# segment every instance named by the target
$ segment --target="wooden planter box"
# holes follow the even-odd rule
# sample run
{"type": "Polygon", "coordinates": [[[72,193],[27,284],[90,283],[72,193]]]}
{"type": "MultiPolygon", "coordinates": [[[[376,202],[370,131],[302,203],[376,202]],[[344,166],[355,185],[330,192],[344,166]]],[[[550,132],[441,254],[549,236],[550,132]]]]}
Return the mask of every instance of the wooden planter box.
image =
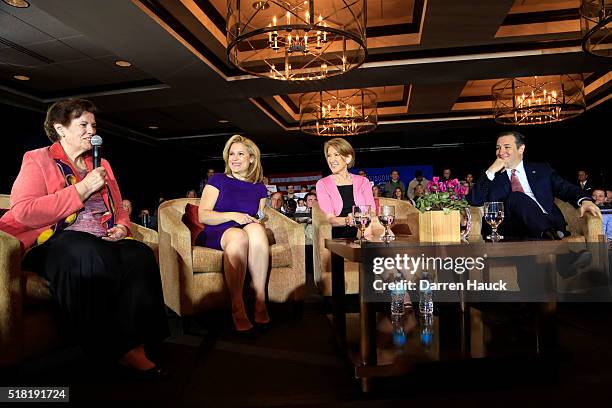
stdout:
{"type": "Polygon", "coordinates": [[[419,238],[420,242],[461,242],[460,229],[460,220],[461,218],[459,210],[453,210],[447,213],[443,211],[435,211],[419,212],[419,238]]]}

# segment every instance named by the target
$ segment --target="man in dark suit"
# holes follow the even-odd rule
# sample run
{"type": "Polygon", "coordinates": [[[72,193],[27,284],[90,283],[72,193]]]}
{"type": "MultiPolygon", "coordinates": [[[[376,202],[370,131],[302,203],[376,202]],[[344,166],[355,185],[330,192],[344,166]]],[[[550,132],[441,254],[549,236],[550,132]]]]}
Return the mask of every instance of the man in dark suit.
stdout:
{"type": "Polygon", "coordinates": [[[589,195],[583,193],[578,186],[570,183],[558,175],[548,164],[523,162],[523,156],[525,149],[525,140],[523,135],[513,130],[499,134],[496,146],[496,159],[474,185],[468,197],[469,204],[479,206],[488,201],[504,201],[505,218],[500,227],[500,233],[519,238],[525,237],[559,239],[567,235],[566,223],[560,210],[554,203],[555,196],[580,208],[581,218],[587,211],[600,218],[602,214],[589,195]]]}
{"type": "Polygon", "coordinates": [[[587,195],[591,195],[593,191],[594,187],[589,177],[589,173],[585,170],[582,169],[577,171],[577,180],[578,180],[577,184],[581,189],[583,193],[587,195]]]}
{"type": "MultiPolygon", "coordinates": [[[[601,217],[601,212],[588,195],[584,194],[578,186],[570,183],[558,175],[548,164],[524,162],[525,140],[523,135],[514,131],[500,133],[496,145],[496,159],[472,187],[468,200],[470,204],[480,206],[487,201],[500,201],[504,203],[505,218],[498,230],[508,238],[531,238],[560,239],[567,234],[565,220],[560,210],[553,202],[556,197],[580,207],[580,217],[589,212],[595,216],[601,217]]],[[[520,288],[520,299],[526,301],[547,301],[555,298],[556,292],[553,276],[536,261],[535,257],[518,257],[516,263],[518,284],[520,288]]],[[[561,276],[568,277],[576,273],[578,268],[590,262],[591,254],[587,251],[558,255],[556,265],[561,276]]]]}

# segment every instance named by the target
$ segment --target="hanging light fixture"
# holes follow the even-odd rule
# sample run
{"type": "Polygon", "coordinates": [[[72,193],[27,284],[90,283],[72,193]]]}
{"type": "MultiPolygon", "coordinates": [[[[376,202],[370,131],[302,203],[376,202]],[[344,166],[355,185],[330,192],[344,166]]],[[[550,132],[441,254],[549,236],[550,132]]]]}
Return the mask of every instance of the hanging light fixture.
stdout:
{"type": "Polygon", "coordinates": [[[377,125],[377,96],[373,91],[365,89],[357,90],[343,90],[310,92],[300,96],[300,129],[306,133],[319,136],[346,136],[363,134],[374,130],[377,125]]]}
{"type": "Polygon", "coordinates": [[[595,56],[612,57],[612,0],[582,0],[580,10],[581,31],[583,38],[582,46],[584,51],[595,56]]]}
{"type": "Polygon", "coordinates": [[[563,121],[579,115],[585,111],[585,105],[584,83],[582,74],[562,74],[553,76],[541,77],[517,78],[505,79],[496,83],[492,88],[493,113],[496,122],[503,124],[516,125],[523,125],[540,124],[563,121]]]}
{"type": "Polygon", "coordinates": [[[342,74],[356,68],[362,64],[366,56],[366,0],[266,0],[260,1],[228,0],[227,35],[229,61],[239,69],[253,75],[280,80],[296,81],[301,80],[316,80],[342,74]]]}

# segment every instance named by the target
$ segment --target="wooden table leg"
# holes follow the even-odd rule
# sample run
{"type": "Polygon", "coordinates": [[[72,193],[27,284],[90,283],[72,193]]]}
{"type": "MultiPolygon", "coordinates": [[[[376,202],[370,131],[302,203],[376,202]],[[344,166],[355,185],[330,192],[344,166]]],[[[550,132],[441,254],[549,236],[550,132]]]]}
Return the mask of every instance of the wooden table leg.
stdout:
{"type": "MultiPolygon", "coordinates": [[[[360,264],[360,272],[359,276],[360,282],[359,293],[360,315],[360,350],[361,364],[365,366],[377,365],[376,324],[376,310],[373,302],[367,302],[368,285],[371,290],[372,280],[372,274],[365,270],[363,264],[360,264]]],[[[369,392],[368,378],[361,378],[362,392],[369,392]]]]}
{"type": "Polygon", "coordinates": [[[333,253],[331,254],[332,290],[332,310],[334,327],[339,340],[343,347],[346,343],[346,331],[345,298],[345,282],[344,259],[342,256],[333,253]]]}

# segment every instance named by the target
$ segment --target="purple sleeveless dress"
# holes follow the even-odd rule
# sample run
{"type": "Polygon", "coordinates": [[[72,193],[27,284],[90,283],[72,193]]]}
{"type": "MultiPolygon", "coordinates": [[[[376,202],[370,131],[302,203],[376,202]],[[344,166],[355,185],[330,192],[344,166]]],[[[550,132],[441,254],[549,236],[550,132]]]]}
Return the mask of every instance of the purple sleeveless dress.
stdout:
{"type": "MultiPolygon", "coordinates": [[[[248,214],[255,217],[259,209],[259,203],[262,198],[267,198],[267,189],[263,183],[252,183],[232,178],[224,174],[216,174],[208,180],[208,185],[219,189],[219,195],[213,209],[214,211],[223,212],[239,212],[248,214]]],[[[232,221],[216,225],[205,225],[204,229],[198,236],[196,240],[196,245],[219,250],[222,250],[220,242],[223,234],[227,229],[232,227],[243,228],[244,226],[232,221]]]]}

